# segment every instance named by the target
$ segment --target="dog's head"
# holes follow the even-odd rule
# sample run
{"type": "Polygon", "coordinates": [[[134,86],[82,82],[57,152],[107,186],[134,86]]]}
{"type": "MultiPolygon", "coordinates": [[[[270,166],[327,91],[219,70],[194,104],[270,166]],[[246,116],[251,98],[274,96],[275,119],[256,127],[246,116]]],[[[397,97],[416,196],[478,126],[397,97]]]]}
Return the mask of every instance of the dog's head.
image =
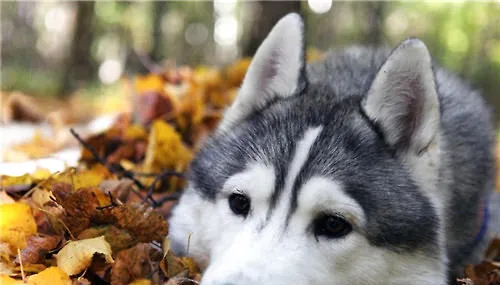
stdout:
{"type": "Polygon", "coordinates": [[[202,285],[253,284],[436,284],[444,280],[443,253],[439,246],[439,220],[432,201],[426,194],[425,183],[432,185],[432,174],[421,173],[422,164],[433,165],[439,121],[439,109],[429,54],[424,44],[417,40],[408,40],[396,49],[371,77],[362,100],[348,94],[334,94],[328,83],[308,80],[305,69],[303,24],[299,15],[291,14],[279,21],[258,50],[249,68],[236,100],[226,113],[218,129],[196,156],[191,166],[188,186],[173,214],[170,234],[173,250],[193,257],[205,268],[202,285]],[[417,179],[419,175],[430,181],[423,183],[417,179]]]}

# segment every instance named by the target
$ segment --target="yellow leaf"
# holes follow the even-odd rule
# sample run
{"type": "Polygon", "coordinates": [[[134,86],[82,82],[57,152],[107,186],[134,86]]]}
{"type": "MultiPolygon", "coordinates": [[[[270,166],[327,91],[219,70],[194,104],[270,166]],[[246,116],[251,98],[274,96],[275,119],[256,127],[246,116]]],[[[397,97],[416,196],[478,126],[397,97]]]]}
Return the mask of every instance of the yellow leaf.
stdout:
{"type": "Polygon", "coordinates": [[[62,173],[56,177],[56,182],[62,182],[67,183],[72,185],[74,190],[81,189],[79,188],[95,187],[99,185],[102,181],[110,176],[109,172],[104,166],[100,165],[95,165],[92,169],[88,170],[83,170],[76,172],[71,169],[67,171],[62,173]]]}
{"type": "Polygon", "coordinates": [[[7,187],[17,185],[33,184],[33,179],[29,174],[25,174],[21,176],[6,176],[2,177],[0,185],[4,186],[2,187],[7,187]]]}
{"type": "Polygon", "coordinates": [[[141,279],[136,279],[128,285],[152,285],[151,280],[140,278],[141,279]]]}
{"type": "Polygon", "coordinates": [[[0,274],[0,284],[3,285],[21,284],[22,284],[22,281],[18,281],[12,278],[5,274],[0,274]]]}
{"type": "Polygon", "coordinates": [[[130,139],[146,139],[147,137],[147,133],[143,126],[136,124],[135,124],[128,127],[125,132],[125,138],[130,139]]]}
{"type": "Polygon", "coordinates": [[[100,236],[100,237],[75,241],[70,241],[67,245],[63,247],[57,255],[57,266],[69,275],[74,275],[79,273],[89,266],[90,266],[93,255],[97,253],[103,255],[107,263],[115,262],[111,256],[112,252],[111,247],[104,237],[105,236],[100,236]]]}
{"type": "Polygon", "coordinates": [[[39,207],[43,207],[47,202],[52,201],[52,200],[54,197],[50,191],[42,188],[40,187],[41,188],[36,188],[33,192],[31,197],[33,202],[39,207]]]}
{"type": "Polygon", "coordinates": [[[161,92],[163,89],[164,85],[164,81],[162,77],[158,75],[150,74],[149,75],[141,77],[136,77],[135,82],[135,88],[136,92],[140,94],[146,92],[161,92]]]}
{"type": "Polygon", "coordinates": [[[37,227],[31,209],[28,205],[20,203],[13,203],[9,204],[0,204],[0,241],[8,243],[12,248],[17,249],[17,248],[22,249],[26,246],[28,238],[37,232],[37,227]]]}
{"type": "Polygon", "coordinates": [[[57,267],[50,267],[37,274],[33,275],[28,278],[28,284],[33,285],[68,285],[72,284],[72,283],[68,275],[64,271],[57,267]]]}
{"type": "Polygon", "coordinates": [[[228,67],[226,68],[225,72],[227,76],[227,82],[231,85],[229,86],[239,87],[242,83],[247,70],[251,62],[251,58],[243,58],[234,63],[228,67]]]}
{"type": "Polygon", "coordinates": [[[160,171],[164,169],[180,170],[184,170],[191,158],[191,152],[183,143],[181,137],[172,126],[161,120],[155,120],[152,125],[149,140],[149,142],[144,163],[145,171],[149,172],[160,171]]]}
{"type": "Polygon", "coordinates": [[[50,170],[43,168],[38,168],[31,176],[36,180],[41,180],[49,178],[52,174],[50,170]]]}

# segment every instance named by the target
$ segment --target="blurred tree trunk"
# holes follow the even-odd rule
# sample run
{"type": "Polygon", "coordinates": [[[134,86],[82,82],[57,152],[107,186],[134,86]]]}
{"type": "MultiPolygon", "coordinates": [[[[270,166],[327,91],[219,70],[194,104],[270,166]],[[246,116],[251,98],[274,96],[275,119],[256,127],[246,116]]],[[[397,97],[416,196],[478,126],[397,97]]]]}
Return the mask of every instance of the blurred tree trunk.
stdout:
{"type": "Polygon", "coordinates": [[[92,25],[94,18],[94,11],[95,1],[79,1],[75,3],[77,8],[73,37],[71,43],[69,56],[65,64],[64,71],[64,80],[60,94],[62,96],[68,96],[72,90],[74,90],[81,81],[87,81],[93,79],[95,75],[96,66],[91,56],[91,46],[93,38],[93,29],[92,25]]]}
{"type": "Polygon", "coordinates": [[[243,44],[243,56],[253,56],[257,49],[275,24],[282,17],[291,12],[300,12],[301,1],[254,1],[244,3],[244,5],[252,6],[254,7],[245,7],[255,11],[256,17],[246,23],[251,27],[246,31],[249,31],[250,36],[243,44]]]}
{"type": "Polygon", "coordinates": [[[365,12],[367,24],[366,34],[365,35],[366,43],[372,45],[377,46],[383,43],[383,38],[384,34],[383,33],[384,29],[383,25],[383,21],[385,9],[387,3],[383,1],[376,1],[372,2],[362,3],[367,9],[365,12]]]}
{"type": "Polygon", "coordinates": [[[167,1],[156,1],[153,5],[153,39],[154,43],[150,55],[151,60],[158,63],[163,59],[165,52],[166,47],[163,43],[162,28],[162,18],[165,13],[167,9],[167,1]]]}

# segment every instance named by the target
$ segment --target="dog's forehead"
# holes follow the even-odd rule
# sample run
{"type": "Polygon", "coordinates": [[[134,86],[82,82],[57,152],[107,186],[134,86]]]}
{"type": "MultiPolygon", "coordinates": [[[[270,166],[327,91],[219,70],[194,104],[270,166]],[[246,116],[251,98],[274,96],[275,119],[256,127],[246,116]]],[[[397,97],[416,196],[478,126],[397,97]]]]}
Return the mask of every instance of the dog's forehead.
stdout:
{"type": "Polygon", "coordinates": [[[308,191],[302,187],[313,176],[322,176],[341,183],[344,192],[351,197],[362,207],[366,217],[367,236],[373,244],[381,246],[390,246],[398,249],[402,247],[413,249],[433,241],[436,237],[436,214],[430,202],[421,192],[408,171],[394,156],[378,135],[370,127],[354,104],[348,103],[331,106],[320,103],[322,99],[313,97],[306,100],[289,100],[251,117],[233,132],[219,135],[211,139],[196,157],[191,166],[190,182],[208,199],[214,199],[228,178],[245,170],[248,165],[256,162],[273,167],[275,177],[269,208],[273,208],[282,193],[289,168],[298,144],[307,130],[320,126],[322,129],[308,150],[308,155],[296,178],[291,191],[291,205],[289,215],[293,215],[299,203],[298,198],[301,191],[308,191]]]}

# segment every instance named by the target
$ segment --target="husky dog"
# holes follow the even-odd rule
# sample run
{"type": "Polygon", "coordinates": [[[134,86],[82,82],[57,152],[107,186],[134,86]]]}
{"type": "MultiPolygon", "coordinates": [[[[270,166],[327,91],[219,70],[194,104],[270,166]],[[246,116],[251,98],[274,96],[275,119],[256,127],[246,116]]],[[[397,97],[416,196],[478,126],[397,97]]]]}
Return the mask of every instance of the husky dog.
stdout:
{"type": "Polygon", "coordinates": [[[408,39],[392,51],[357,47],[331,53],[323,62],[305,66],[303,22],[298,14],[290,14],[279,21],[259,48],[249,68],[236,100],[226,113],[214,135],[208,140],[192,162],[187,187],[170,220],[172,250],[195,257],[204,270],[201,285],[301,284],[448,284],[452,272],[472,259],[482,247],[487,217],[486,197],[494,185],[493,138],[489,110],[481,97],[456,77],[433,65],[427,47],[418,39],[408,39]]]}

